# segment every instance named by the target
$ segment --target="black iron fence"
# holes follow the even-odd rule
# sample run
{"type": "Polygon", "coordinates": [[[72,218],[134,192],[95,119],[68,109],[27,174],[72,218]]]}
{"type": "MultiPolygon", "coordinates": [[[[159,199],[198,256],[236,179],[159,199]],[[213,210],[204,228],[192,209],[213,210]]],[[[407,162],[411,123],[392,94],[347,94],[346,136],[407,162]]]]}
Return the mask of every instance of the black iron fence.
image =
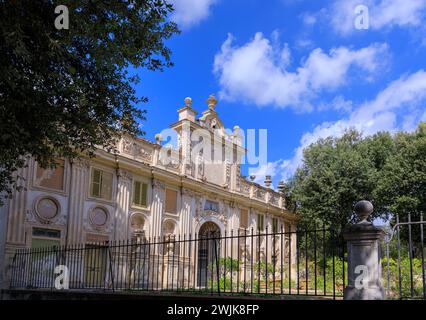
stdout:
{"type": "Polygon", "coordinates": [[[386,291],[386,295],[388,299],[426,299],[425,255],[424,234],[424,229],[426,226],[426,222],[421,214],[417,217],[413,217],[409,214],[408,216],[400,220],[399,216],[395,216],[395,224],[388,229],[385,239],[385,245],[386,249],[382,260],[383,280],[383,284],[386,291]]]}
{"type": "Polygon", "coordinates": [[[125,290],[138,292],[143,291],[200,292],[215,294],[297,295],[327,296],[335,298],[342,295],[347,280],[344,244],[338,233],[332,229],[323,227],[310,230],[283,230],[276,232],[257,232],[253,230],[240,230],[220,235],[215,233],[200,235],[169,236],[147,240],[142,234],[130,240],[98,243],[91,243],[35,249],[24,249],[16,252],[11,269],[10,288],[60,288],[121,291],[125,290]]]}

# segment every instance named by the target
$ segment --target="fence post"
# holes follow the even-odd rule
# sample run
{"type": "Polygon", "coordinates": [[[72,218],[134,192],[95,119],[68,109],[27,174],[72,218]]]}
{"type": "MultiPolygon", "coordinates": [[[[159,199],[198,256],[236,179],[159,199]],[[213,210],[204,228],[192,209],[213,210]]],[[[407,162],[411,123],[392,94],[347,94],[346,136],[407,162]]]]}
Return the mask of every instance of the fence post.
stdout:
{"type": "Polygon", "coordinates": [[[355,224],[349,225],[343,230],[343,238],[347,241],[348,255],[348,284],[344,291],[344,300],[382,300],[385,298],[384,289],[381,283],[380,241],[384,235],[384,230],[376,227],[370,222],[367,219],[373,211],[373,205],[368,201],[363,200],[358,202],[353,209],[361,222],[355,224]]]}

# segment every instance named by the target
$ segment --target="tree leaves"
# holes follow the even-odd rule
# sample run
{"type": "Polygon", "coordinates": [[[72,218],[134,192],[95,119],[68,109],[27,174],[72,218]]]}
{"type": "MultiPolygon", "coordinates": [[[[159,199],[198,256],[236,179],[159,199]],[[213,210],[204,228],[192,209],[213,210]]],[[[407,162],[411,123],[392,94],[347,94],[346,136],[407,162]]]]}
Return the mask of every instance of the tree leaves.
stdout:
{"type": "Polygon", "coordinates": [[[0,145],[2,152],[0,156],[0,191],[10,191],[10,183],[16,182],[11,173],[23,165],[20,156],[31,155],[44,166],[54,165],[54,157],[77,157],[81,151],[92,155],[96,145],[110,147],[115,137],[125,132],[134,135],[140,135],[139,122],[145,120],[145,111],[139,105],[147,100],[143,97],[137,97],[133,87],[138,78],[128,74],[128,66],[159,70],[171,66],[170,51],[163,42],[178,32],[176,25],[166,20],[172,9],[166,2],[157,0],[111,1],[69,0],[61,1],[37,0],[0,1],[0,111],[0,145]],[[54,26],[54,9],[58,4],[67,5],[70,15],[70,30],[57,30],[54,26]]]}

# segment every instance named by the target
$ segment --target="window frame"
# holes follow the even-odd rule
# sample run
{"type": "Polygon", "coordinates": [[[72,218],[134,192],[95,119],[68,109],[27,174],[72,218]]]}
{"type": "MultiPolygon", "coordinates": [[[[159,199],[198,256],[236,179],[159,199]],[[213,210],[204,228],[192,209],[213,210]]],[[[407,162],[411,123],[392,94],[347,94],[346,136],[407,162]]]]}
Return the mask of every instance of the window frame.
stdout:
{"type": "Polygon", "coordinates": [[[89,179],[89,186],[88,190],[89,194],[89,198],[92,199],[99,201],[104,201],[110,203],[114,201],[114,173],[111,171],[107,169],[100,167],[96,166],[92,166],[90,169],[89,179]],[[102,175],[103,173],[107,173],[111,175],[111,190],[110,199],[109,199],[102,197],[102,175]],[[101,175],[100,188],[99,190],[100,194],[100,196],[99,197],[92,194],[92,192],[93,176],[96,169],[102,173],[101,175]]]}
{"type": "Polygon", "coordinates": [[[250,225],[249,212],[249,210],[244,208],[240,208],[240,213],[239,228],[242,229],[249,229],[250,225]],[[243,211],[245,211],[246,217],[246,227],[243,227],[241,226],[242,216],[243,211]]]}
{"type": "Polygon", "coordinates": [[[69,170],[68,161],[65,159],[60,158],[56,160],[62,160],[63,162],[63,166],[64,170],[63,171],[62,188],[60,189],[48,188],[50,187],[43,186],[37,183],[37,173],[39,168],[43,170],[47,170],[40,167],[39,166],[38,162],[34,160],[33,168],[33,172],[31,182],[32,180],[32,186],[30,186],[34,189],[47,191],[63,195],[67,194],[67,190],[68,170],[69,170]]]}
{"type": "Polygon", "coordinates": [[[257,217],[257,231],[260,232],[264,232],[265,230],[265,215],[263,214],[258,214],[257,217]],[[262,222],[262,227],[261,229],[260,223],[260,219],[262,222]]]}
{"type": "Polygon", "coordinates": [[[165,201],[164,205],[164,209],[165,213],[173,215],[177,215],[179,211],[179,195],[178,190],[174,189],[175,188],[170,188],[166,187],[165,192],[164,201],[165,201]],[[167,210],[167,192],[168,190],[176,193],[175,211],[176,212],[171,212],[167,210]]]}
{"type": "Polygon", "coordinates": [[[134,179],[132,185],[132,190],[131,195],[132,193],[131,202],[131,206],[137,208],[149,209],[148,208],[148,202],[149,196],[148,194],[149,190],[149,186],[147,182],[142,180],[143,179],[134,179]],[[146,185],[146,190],[145,205],[135,203],[135,197],[136,187],[136,183],[140,183],[141,185],[140,196],[144,193],[142,192],[143,188],[143,185],[146,185]]]}

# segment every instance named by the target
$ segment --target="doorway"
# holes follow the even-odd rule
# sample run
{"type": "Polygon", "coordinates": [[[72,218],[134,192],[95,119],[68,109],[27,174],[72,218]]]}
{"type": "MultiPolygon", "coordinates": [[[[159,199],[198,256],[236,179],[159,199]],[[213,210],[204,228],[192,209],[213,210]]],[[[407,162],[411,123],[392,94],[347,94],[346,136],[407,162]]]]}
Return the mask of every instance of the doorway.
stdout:
{"type": "Polygon", "coordinates": [[[197,284],[201,288],[205,288],[212,284],[214,279],[215,262],[218,262],[219,258],[220,234],[220,229],[216,223],[210,222],[205,222],[201,227],[199,231],[198,252],[197,284]]]}

